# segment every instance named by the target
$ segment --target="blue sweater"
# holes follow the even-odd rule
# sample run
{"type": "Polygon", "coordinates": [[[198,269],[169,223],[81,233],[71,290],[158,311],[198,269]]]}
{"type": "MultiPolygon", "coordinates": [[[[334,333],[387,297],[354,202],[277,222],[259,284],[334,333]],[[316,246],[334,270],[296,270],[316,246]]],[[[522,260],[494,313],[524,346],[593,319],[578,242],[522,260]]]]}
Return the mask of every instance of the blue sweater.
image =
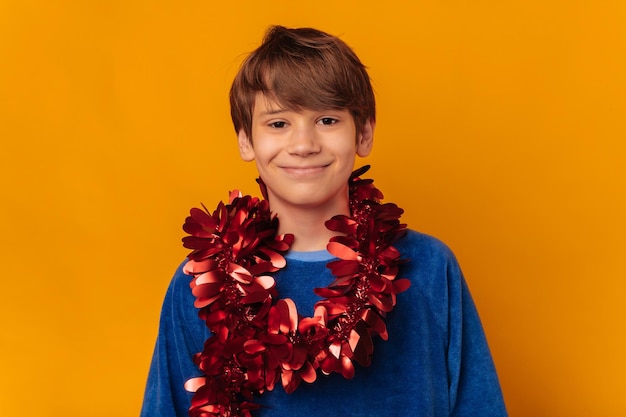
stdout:
{"type": "MultiPolygon", "coordinates": [[[[507,415],[495,369],[477,312],[455,257],[443,243],[429,236],[409,230],[408,235],[395,245],[409,262],[404,265],[398,277],[408,277],[413,282],[407,291],[398,295],[397,307],[386,318],[389,335],[388,342],[376,337],[371,367],[356,367],[356,376],[349,381],[337,374],[326,376],[320,373],[314,384],[303,383],[293,394],[286,394],[280,386],[256,398],[256,402],[264,406],[252,414],[260,417],[373,416],[432,417],[502,417],[507,415]]],[[[182,386],[186,380],[200,374],[191,357],[203,349],[203,343],[209,335],[204,323],[198,317],[189,285],[190,277],[183,274],[182,267],[177,270],[166,294],[161,314],[160,327],[143,402],[141,417],[187,417],[191,396],[182,386]]],[[[275,275],[280,297],[293,299],[302,315],[313,316],[313,305],[319,300],[312,288],[327,286],[333,278],[326,266],[332,255],[324,252],[291,253],[287,255],[288,266],[275,275]]]]}

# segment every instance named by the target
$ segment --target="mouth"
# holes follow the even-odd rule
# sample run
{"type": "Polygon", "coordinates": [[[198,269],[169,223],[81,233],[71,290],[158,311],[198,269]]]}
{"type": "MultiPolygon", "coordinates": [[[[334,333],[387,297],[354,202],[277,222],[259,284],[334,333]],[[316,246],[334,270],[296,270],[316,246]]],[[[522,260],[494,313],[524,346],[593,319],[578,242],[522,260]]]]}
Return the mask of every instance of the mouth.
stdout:
{"type": "Polygon", "coordinates": [[[303,166],[281,166],[280,168],[286,173],[290,175],[297,176],[306,176],[315,175],[320,173],[324,171],[330,164],[319,164],[321,165],[303,166]]]}

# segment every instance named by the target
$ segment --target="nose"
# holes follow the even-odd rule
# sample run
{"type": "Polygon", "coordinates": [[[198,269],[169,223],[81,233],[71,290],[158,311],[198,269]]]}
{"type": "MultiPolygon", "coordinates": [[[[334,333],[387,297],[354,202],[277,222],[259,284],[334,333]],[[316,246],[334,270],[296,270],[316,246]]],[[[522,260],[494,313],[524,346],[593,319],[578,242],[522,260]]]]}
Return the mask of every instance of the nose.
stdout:
{"type": "Polygon", "coordinates": [[[293,127],[290,136],[287,150],[290,154],[305,157],[319,153],[321,149],[319,141],[317,137],[315,126],[311,126],[307,124],[300,124],[293,127]]]}

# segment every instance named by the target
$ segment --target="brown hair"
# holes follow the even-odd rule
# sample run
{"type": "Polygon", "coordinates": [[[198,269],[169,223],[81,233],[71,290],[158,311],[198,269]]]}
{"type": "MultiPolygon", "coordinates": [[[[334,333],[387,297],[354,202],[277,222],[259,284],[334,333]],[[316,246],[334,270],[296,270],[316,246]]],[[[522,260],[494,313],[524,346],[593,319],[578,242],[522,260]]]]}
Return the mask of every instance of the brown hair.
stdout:
{"type": "Polygon", "coordinates": [[[336,37],[312,28],[286,28],[282,26],[271,26],[267,32],[262,44],[245,59],[231,86],[230,94],[231,116],[236,131],[243,130],[251,140],[252,118],[256,96],[260,92],[276,100],[287,109],[297,110],[304,108],[313,110],[336,109],[347,109],[351,112],[358,132],[368,119],[375,119],[375,100],[373,90],[365,67],[350,47],[343,41],[336,37]]]}

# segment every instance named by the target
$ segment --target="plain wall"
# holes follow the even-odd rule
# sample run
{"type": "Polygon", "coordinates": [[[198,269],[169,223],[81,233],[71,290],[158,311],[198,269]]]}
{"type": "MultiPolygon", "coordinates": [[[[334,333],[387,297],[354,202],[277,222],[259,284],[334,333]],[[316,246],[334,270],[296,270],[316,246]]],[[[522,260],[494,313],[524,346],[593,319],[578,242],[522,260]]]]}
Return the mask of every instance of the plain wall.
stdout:
{"type": "Polygon", "coordinates": [[[254,166],[239,160],[227,102],[228,88],[243,54],[257,46],[268,25],[313,26],[340,36],[353,47],[370,70],[377,93],[379,112],[373,156],[362,162],[374,165],[370,173],[387,198],[404,208],[409,226],[442,238],[457,254],[479,309],[490,342],[511,416],[551,417],[626,416],[626,307],[625,226],[626,198],[626,2],[622,1],[370,1],[284,1],[248,2],[101,0],[84,1],[6,0],[0,1],[0,227],[2,276],[0,283],[0,416],[137,416],[156,333],[161,302],[172,273],[187,253],[180,244],[181,226],[189,208],[203,202],[211,208],[233,188],[259,195],[254,182],[254,166]]]}

